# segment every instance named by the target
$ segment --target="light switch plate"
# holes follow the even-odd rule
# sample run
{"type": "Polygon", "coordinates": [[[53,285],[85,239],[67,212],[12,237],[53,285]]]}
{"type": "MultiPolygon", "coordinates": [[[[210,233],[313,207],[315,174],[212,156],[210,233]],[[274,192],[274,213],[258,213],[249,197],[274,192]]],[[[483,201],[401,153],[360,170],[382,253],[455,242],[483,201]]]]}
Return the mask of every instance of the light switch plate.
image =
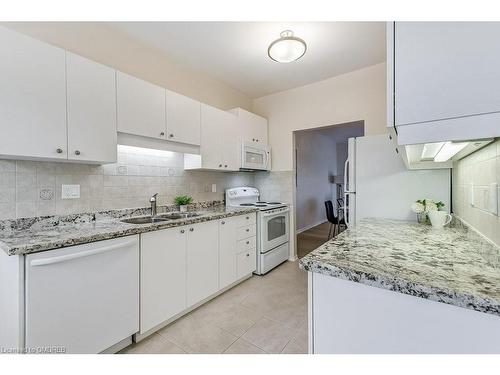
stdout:
{"type": "Polygon", "coordinates": [[[63,183],[62,188],[62,199],[76,199],[80,198],[80,185],[64,185],[63,183]]]}

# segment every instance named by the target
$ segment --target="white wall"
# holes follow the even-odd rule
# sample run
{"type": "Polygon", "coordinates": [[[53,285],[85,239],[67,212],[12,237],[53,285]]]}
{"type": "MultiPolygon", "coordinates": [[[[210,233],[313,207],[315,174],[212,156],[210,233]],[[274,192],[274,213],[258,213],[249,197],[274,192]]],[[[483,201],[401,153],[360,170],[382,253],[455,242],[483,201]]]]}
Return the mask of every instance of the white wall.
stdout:
{"type": "Polygon", "coordinates": [[[334,137],[328,137],[318,131],[304,131],[295,133],[295,143],[297,151],[297,204],[296,208],[297,212],[297,231],[305,230],[326,221],[326,216],[324,204],[325,200],[332,200],[332,196],[334,185],[332,184],[333,176],[337,174],[337,157],[336,142],[334,137]]]}
{"type": "Polygon", "coordinates": [[[156,84],[205,103],[225,110],[236,107],[240,107],[250,110],[252,103],[251,98],[239,91],[202,73],[173,62],[167,55],[139,42],[125,34],[112,29],[99,22],[15,22],[1,24],[10,28],[29,35],[35,38],[68,50],[98,62],[156,84]]]}
{"type": "Polygon", "coordinates": [[[386,67],[384,63],[372,66],[356,71],[297,88],[259,98],[253,101],[253,111],[267,118],[269,122],[269,139],[273,154],[273,171],[289,171],[293,169],[293,156],[292,135],[293,131],[364,120],[365,124],[365,135],[386,133],[386,67]]]}

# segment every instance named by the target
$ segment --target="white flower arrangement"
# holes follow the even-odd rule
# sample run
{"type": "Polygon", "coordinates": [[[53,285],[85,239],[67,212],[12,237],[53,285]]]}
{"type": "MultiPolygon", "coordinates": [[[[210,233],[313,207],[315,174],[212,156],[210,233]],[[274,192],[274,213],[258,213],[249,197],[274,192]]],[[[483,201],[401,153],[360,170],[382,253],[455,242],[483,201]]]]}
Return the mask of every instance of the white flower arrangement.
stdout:
{"type": "Polygon", "coordinates": [[[433,211],[437,211],[444,207],[444,203],[440,201],[436,202],[430,199],[424,199],[422,200],[418,200],[411,205],[411,210],[417,214],[417,221],[420,223],[427,223],[427,213],[433,211]]]}
{"type": "Polygon", "coordinates": [[[425,205],[419,202],[416,202],[411,205],[411,207],[412,211],[418,214],[419,213],[423,213],[425,210],[425,205]]]}

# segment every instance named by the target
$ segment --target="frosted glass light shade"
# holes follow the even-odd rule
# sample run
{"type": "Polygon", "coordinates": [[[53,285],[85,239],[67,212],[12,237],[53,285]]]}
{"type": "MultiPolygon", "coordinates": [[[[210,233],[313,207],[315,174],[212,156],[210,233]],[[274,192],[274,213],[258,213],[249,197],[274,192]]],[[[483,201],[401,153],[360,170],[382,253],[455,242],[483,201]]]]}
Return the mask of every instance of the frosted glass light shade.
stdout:
{"type": "Polygon", "coordinates": [[[283,63],[287,63],[298,60],[300,58],[305,54],[307,47],[305,41],[297,37],[293,36],[293,32],[289,30],[285,30],[280,35],[281,37],[271,43],[268,49],[268,54],[271,59],[278,62],[283,63]]]}

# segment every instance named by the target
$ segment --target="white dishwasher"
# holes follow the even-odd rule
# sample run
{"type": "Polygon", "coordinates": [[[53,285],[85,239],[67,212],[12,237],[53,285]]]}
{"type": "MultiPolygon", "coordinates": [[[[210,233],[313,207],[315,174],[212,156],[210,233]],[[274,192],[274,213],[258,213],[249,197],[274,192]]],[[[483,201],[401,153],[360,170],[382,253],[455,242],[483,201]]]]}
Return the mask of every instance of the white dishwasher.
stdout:
{"type": "Polygon", "coordinates": [[[27,255],[26,258],[25,345],[29,352],[38,352],[55,347],[63,347],[66,353],[99,353],[136,333],[139,329],[139,236],[135,235],[27,255]]]}

